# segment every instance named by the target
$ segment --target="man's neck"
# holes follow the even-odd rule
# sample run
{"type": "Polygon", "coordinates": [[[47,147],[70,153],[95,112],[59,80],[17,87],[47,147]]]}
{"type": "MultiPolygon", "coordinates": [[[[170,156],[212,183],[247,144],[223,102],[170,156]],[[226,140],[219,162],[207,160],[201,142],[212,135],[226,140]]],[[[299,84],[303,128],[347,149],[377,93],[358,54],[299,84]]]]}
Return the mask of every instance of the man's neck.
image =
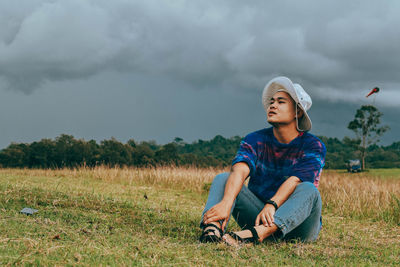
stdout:
{"type": "Polygon", "coordinates": [[[287,144],[289,143],[299,135],[299,131],[291,124],[287,125],[280,125],[277,127],[273,127],[273,133],[278,142],[287,144]]]}

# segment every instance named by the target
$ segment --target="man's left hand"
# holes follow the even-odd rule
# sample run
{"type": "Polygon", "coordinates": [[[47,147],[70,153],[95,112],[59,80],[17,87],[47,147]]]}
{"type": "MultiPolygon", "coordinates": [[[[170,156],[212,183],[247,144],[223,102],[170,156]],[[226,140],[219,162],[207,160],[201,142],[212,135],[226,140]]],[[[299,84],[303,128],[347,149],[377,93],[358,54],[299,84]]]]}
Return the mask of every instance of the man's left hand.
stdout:
{"type": "Polygon", "coordinates": [[[268,226],[272,227],[274,222],[275,207],[271,204],[266,204],[265,206],[258,215],[255,222],[255,226],[262,224],[267,227],[268,226]]]}

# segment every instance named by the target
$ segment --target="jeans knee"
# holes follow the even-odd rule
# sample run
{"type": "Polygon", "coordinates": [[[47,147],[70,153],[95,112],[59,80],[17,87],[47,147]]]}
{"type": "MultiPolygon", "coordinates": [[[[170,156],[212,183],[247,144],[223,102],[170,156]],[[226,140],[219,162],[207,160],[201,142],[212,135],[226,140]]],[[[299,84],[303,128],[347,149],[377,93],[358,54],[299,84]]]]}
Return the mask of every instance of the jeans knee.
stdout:
{"type": "Polygon", "coordinates": [[[319,191],[318,190],[314,184],[310,182],[301,182],[301,183],[297,185],[296,190],[299,191],[306,192],[307,195],[312,195],[318,198],[320,197],[319,191]]]}
{"type": "Polygon", "coordinates": [[[315,185],[313,183],[309,182],[302,182],[298,184],[297,187],[298,188],[302,190],[308,190],[306,191],[310,190],[312,191],[312,190],[316,189],[315,185]]]}
{"type": "Polygon", "coordinates": [[[215,176],[212,183],[221,183],[225,184],[229,176],[229,172],[223,172],[225,173],[221,173],[215,176]]]}

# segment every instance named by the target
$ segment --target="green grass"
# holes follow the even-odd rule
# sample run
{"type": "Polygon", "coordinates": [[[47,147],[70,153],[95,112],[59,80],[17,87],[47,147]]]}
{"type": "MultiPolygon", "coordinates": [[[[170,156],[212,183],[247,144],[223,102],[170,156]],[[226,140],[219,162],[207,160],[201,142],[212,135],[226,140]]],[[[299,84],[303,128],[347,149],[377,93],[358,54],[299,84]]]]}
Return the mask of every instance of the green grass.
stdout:
{"type": "MultiPolygon", "coordinates": [[[[268,265],[315,266],[341,266],[345,265],[370,266],[397,265],[400,261],[400,226],[379,221],[346,217],[339,214],[323,212],[324,227],[316,243],[265,243],[256,247],[236,249],[220,244],[201,244],[197,241],[200,231],[197,226],[201,212],[207,197],[206,192],[200,193],[190,189],[182,190],[176,185],[165,186],[137,184],[120,180],[107,181],[89,177],[32,175],[11,171],[0,172],[0,265],[119,265],[210,266],[268,265]],[[40,211],[30,217],[19,213],[23,207],[32,207],[40,211]]],[[[232,228],[238,228],[232,221],[232,228]]]]}
{"type": "Polygon", "coordinates": [[[384,178],[395,178],[400,179],[400,168],[383,169],[367,169],[369,175],[376,176],[384,178]]]}
{"type": "MultiPolygon", "coordinates": [[[[361,173],[353,173],[350,175],[357,176],[366,176],[370,177],[389,178],[400,179],[400,168],[382,168],[378,169],[365,169],[367,170],[361,173]]],[[[347,170],[323,170],[326,172],[334,172],[342,174],[348,174],[347,170]]]]}

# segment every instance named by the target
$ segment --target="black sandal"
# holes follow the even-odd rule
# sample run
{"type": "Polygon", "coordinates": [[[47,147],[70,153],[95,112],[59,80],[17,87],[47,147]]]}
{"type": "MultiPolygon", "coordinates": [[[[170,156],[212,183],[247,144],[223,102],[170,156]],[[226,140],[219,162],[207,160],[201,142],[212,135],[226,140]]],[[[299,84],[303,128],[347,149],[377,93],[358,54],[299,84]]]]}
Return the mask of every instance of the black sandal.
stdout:
{"type": "MultiPolygon", "coordinates": [[[[228,232],[227,234],[237,241],[239,246],[240,245],[253,243],[254,244],[258,244],[260,243],[258,234],[255,228],[253,226],[252,228],[246,229],[244,230],[250,230],[252,234],[252,236],[251,237],[243,238],[237,235],[236,233],[232,232],[228,232]]],[[[225,241],[226,244],[230,245],[232,245],[227,242],[225,241]]]]}
{"type": "Polygon", "coordinates": [[[210,229],[204,230],[202,234],[199,239],[200,242],[205,243],[215,243],[220,242],[222,241],[223,231],[217,225],[213,224],[206,224],[208,225],[203,225],[202,228],[205,229],[208,227],[212,227],[215,229],[210,229]],[[217,236],[216,234],[216,231],[218,231],[220,235],[221,236],[217,236]],[[211,236],[210,233],[213,233],[211,236]]]}

